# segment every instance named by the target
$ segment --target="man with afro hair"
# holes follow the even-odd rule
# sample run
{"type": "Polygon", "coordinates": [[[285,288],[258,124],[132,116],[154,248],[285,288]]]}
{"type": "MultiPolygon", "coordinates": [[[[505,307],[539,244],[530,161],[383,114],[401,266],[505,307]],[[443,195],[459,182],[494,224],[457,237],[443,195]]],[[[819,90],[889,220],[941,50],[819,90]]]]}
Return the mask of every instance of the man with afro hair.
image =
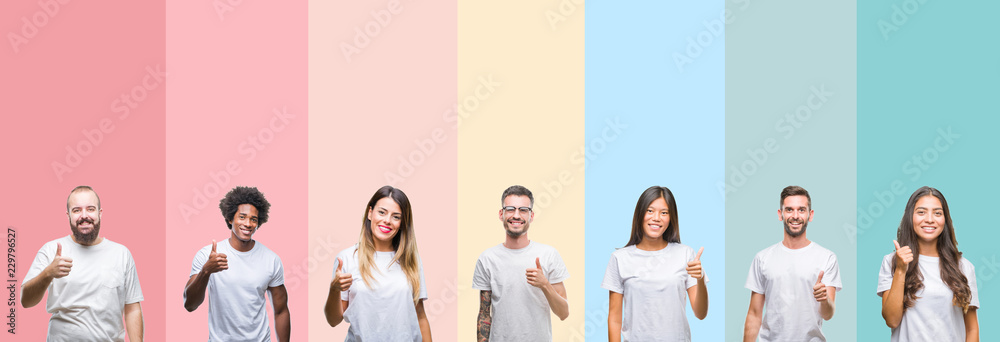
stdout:
{"type": "Polygon", "coordinates": [[[206,290],[210,293],[209,310],[209,341],[271,341],[267,315],[265,293],[270,293],[275,319],[278,341],[287,342],[290,336],[290,318],[287,306],[287,294],[284,284],[282,261],[274,252],[251,237],[267,221],[270,204],[256,187],[238,186],[229,191],[220,202],[219,207],[230,233],[229,238],[219,243],[215,242],[199,250],[193,260],[189,279],[185,287],[184,296],[184,308],[192,313],[204,301],[206,290]]]}

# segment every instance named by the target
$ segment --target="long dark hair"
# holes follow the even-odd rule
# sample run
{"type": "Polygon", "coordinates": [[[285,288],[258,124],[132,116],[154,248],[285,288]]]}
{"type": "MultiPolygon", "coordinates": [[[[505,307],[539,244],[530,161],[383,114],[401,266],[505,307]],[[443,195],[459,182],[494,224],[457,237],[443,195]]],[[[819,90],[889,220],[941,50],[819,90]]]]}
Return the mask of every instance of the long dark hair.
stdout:
{"type": "Polygon", "coordinates": [[[660,186],[652,186],[644,191],[640,196],[637,202],[634,213],[630,238],[625,247],[638,244],[642,239],[644,235],[643,224],[645,216],[645,212],[652,202],[659,198],[664,198],[668,206],[670,221],[662,237],[669,242],[680,243],[678,216],[676,203],[671,191],[668,188],[660,186]]]}
{"type": "MultiPolygon", "coordinates": [[[[944,229],[938,237],[936,245],[940,260],[940,279],[954,292],[953,304],[962,308],[965,313],[970,303],[971,292],[967,278],[961,270],[960,263],[962,253],[958,251],[953,224],[946,199],[940,191],[931,187],[924,186],[916,190],[909,198],[897,232],[897,238],[900,246],[910,246],[913,253],[913,259],[909,265],[916,266],[920,256],[919,238],[914,231],[913,215],[915,210],[916,202],[921,198],[927,196],[934,196],[941,202],[945,220],[944,229]]],[[[906,270],[904,293],[904,310],[913,306],[917,298],[916,293],[923,288],[923,276],[918,267],[910,267],[906,270]]],[[[893,270],[897,267],[893,261],[893,270]]]]}

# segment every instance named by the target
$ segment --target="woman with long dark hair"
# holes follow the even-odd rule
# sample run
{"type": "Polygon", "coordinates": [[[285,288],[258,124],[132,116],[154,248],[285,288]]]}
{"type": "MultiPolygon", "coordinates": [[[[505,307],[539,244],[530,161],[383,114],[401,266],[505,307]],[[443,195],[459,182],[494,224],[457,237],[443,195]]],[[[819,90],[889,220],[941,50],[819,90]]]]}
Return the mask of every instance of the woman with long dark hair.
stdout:
{"type": "Polygon", "coordinates": [[[630,238],[626,246],[613,252],[607,268],[602,287],[609,290],[609,341],[691,341],[690,331],[685,312],[685,303],[689,298],[694,315],[699,319],[704,319],[708,309],[707,279],[704,274],[700,260],[703,247],[697,253],[690,247],[680,243],[677,206],[673,195],[667,187],[653,186],[644,191],[637,202],[634,212],[630,238]]]}
{"type": "Polygon", "coordinates": [[[345,341],[431,341],[430,327],[423,305],[427,293],[422,266],[417,249],[410,203],[406,195],[400,190],[390,186],[384,186],[375,193],[366,206],[362,221],[359,243],[339,253],[337,257],[337,263],[324,311],[329,325],[335,326],[345,320],[350,324],[345,341]]]}
{"type": "Polygon", "coordinates": [[[898,229],[895,243],[895,252],[885,256],[881,267],[877,292],[882,298],[882,313],[887,325],[892,329],[891,342],[917,341],[951,341],[958,342],[979,341],[979,331],[976,311],[979,305],[974,267],[958,250],[954,227],[946,199],[937,189],[925,186],[917,190],[910,196],[898,229]]]}

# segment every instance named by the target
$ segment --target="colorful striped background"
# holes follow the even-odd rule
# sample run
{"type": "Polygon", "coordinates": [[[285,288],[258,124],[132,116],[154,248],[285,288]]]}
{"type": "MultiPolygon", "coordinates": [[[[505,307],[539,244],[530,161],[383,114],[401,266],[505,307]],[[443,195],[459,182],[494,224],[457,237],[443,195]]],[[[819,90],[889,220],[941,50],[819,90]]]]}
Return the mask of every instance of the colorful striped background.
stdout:
{"type": "MultiPolygon", "coordinates": [[[[614,3],[567,0],[503,2],[386,0],[345,2],[161,1],[97,3],[60,0],[17,0],[0,4],[0,26],[8,43],[0,47],[0,112],[3,116],[0,224],[14,232],[14,274],[6,283],[18,287],[37,250],[45,242],[68,234],[63,207],[66,193],[80,183],[94,186],[102,197],[105,236],[132,249],[143,286],[147,341],[195,341],[207,337],[207,309],[188,313],[180,307],[191,260],[197,249],[228,236],[214,204],[234,185],[257,185],[273,204],[271,219],[255,237],[283,257],[295,340],[343,340],[347,325],[329,328],[322,314],[336,253],[356,242],[365,202],[377,188],[388,183],[406,191],[411,201],[430,297],[425,304],[434,337],[441,341],[472,341],[479,299],[470,282],[477,255],[503,240],[502,226],[495,218],[499,196],[508,185],[521,184],[535,191],[537,216],[530,238],[558,248],[572,275],[566,282],[571,312],[567,321],[553,320],[554,341],[606,341],[607,291],[599,287],[611,251],[626,244],[633,202],[648,185],[670,186],[678,200],[683,244],[703,248],[711,302],[706,320],[689,317],[694,341],[740,341],[749,295],[743,285],[753,253],[781,239],[780,224],[773,215],[780,188],[795,183],[812,191],[816,216],[808,236],[838,254],[845,289],[837,295],[837,315],[823,326],[830,341],[887,340],[874,290],[881,257],[887,253],[907,196],[920,185],[937,186],[949,199],[961,249],[976,268],[981,305],[981,340],[995,340],[1000,285],[991,207],[996,206],[996,99],[1000,51],[992,42],[999,4],[896,0],[853,2],[752,1],[614,3]]],[[[3,341],[43,340],[48,316],[41,305],[26,310],[15,303],[16,334],[5,333],[3,341]]]]}

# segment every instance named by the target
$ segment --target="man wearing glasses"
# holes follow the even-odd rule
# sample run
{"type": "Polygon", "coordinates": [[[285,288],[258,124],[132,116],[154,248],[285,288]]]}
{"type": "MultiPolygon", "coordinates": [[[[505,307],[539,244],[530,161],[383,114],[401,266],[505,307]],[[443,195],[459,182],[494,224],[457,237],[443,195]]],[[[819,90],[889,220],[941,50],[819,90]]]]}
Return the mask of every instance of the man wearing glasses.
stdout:
{"type": "Polygon", "coordinates": [[[550,310],[562,320],[567,319],[569,312],[566,291],[562,282],[570,276],[559,254],[553,247],[528,240],[527,232],[533,217],[533,197],[531,192],[523,186],[515,185],[506,189],[502,195],[502,206],[498,213],[507,235],[504,243],[488,249],[481,254],[477,262],[472,287],[480,290],[480,310],[477,322],[477,341],[503,342],[508,341],[552,341],[550,310]]]}

